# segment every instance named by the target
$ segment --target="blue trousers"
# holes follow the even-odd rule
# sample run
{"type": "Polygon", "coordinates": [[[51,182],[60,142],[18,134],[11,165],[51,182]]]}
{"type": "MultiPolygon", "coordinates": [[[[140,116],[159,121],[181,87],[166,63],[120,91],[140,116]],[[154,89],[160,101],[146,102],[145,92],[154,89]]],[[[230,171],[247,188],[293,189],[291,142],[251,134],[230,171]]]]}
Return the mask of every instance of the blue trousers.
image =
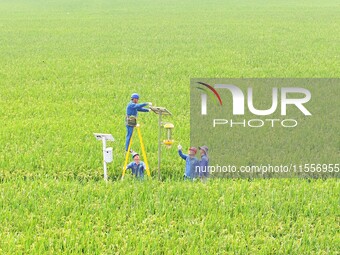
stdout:
{"type": "Polygon", "coordinates": [[[125,150],[128,151],[129,144],[132,136],[134,127],[126,125],[127,131],[126,139],[125,150]]]}

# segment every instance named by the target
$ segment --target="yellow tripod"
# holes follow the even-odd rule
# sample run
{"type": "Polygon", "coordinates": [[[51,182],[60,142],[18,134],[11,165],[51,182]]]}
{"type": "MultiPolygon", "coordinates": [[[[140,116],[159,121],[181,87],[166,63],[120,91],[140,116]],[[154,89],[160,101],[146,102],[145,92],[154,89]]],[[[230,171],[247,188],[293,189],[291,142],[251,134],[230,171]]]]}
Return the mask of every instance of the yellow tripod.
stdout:
{"type": "MultiPolygon", "coordinates": [[[[147,175],[150,177],[151,176],[150,173],[149,167],[146,154],[144,145],[140,129],[140,125],[138,123],[135,128],[136,130],[137,128],[138,138],[139,138],[142,152],[142,154],[146,168],[147,175]]],[[[129,155],[131,147],[133,135],[134,131],[132,133],[128,148],[128,151],[126,152],[125,161],[122,173],[122,179],[123,179],[125,175],[126,169],[128,163],[129,155]]]]}

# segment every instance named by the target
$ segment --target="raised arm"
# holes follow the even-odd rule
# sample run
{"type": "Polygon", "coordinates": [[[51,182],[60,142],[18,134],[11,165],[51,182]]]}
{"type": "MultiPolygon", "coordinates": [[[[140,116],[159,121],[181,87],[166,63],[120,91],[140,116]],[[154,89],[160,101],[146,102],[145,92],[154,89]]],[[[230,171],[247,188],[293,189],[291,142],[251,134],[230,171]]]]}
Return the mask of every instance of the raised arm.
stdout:
{"type": "Polygon", "coordinates": [[[142,112],[148,112],[151,111],[147,108],[138,108],[137,111],[142,112]]]}
{"type": "Polygon", "coordinates": [[[130,107],[131,109],[135,109],[139,111],[139,109],[143,109],[143,107],[148,105],[148,103],[142,103],[140,104],[131,104],[130,107]]]}
{"type": "Polygon", "coordinates": [[[178,150],[179,155],[182,159],[186,160],[188,156],[182,153],[182,150],[178,150]]]}

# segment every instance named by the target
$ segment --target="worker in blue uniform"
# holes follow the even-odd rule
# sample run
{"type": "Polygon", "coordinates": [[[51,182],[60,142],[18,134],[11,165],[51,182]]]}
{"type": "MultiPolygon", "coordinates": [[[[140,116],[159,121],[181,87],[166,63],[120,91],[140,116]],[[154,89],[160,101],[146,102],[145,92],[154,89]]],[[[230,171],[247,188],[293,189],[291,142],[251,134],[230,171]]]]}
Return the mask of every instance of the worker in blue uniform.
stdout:
{"type": "Polygon", "coordinates": [[[127,170],[131,169],[132,175],[136,177],[138,179],[143,180],[144,178],[144,174],[146,167],[144,162],[140,160],[139,154],[133,151],[132,152],[132,156],[133,160],[132,162],[128,164],[126,170],[127,170]]]}
{"type": "Polygon", "coordinates": [[[134,127],[137,125],[137,118],[138,112],[148,112],[151,110],[147,108],[144,107],[150,105],[151,107],[152,103],[148,102],[149,103],[142,103],[138,104],[139,96],[136,92],[131,95],[131,100],[128,104],[126,108],[126,125],[127,131],[125,147],[125,151],[128,151],[129,144],[132,136],[134,127]]]}
{"type": "Polygon", "coordinates": [[[196,178],[199,174],[200,173],[196,170],[199,169],[199,161],[196,157],[197,149],[194,147],[190,147],[188,151],[188,154],[183,154],[181,145],[178,145],[178,153],[181,158],[186,161],[184,177],[184,180],[192,180],[196,178]]]}

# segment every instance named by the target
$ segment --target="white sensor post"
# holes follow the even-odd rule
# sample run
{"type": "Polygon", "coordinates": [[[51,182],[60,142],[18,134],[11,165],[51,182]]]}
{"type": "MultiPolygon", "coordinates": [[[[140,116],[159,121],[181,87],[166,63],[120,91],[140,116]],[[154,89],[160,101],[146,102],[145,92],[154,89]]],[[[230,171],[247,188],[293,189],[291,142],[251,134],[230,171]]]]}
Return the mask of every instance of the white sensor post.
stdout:
{"type": "Polygon", "coordinates": [[[104,180],[106,181],[108,180],[107,167],[107,163],[111,163],[113,160],[113,158],[112,147],[110,147],[106,148],[106,141],[114,141],[113,135],[109,134],[94,133],[94,135],[97,140],[101,140],[103,144],[103,158],[104,176],[104,180]]]}

